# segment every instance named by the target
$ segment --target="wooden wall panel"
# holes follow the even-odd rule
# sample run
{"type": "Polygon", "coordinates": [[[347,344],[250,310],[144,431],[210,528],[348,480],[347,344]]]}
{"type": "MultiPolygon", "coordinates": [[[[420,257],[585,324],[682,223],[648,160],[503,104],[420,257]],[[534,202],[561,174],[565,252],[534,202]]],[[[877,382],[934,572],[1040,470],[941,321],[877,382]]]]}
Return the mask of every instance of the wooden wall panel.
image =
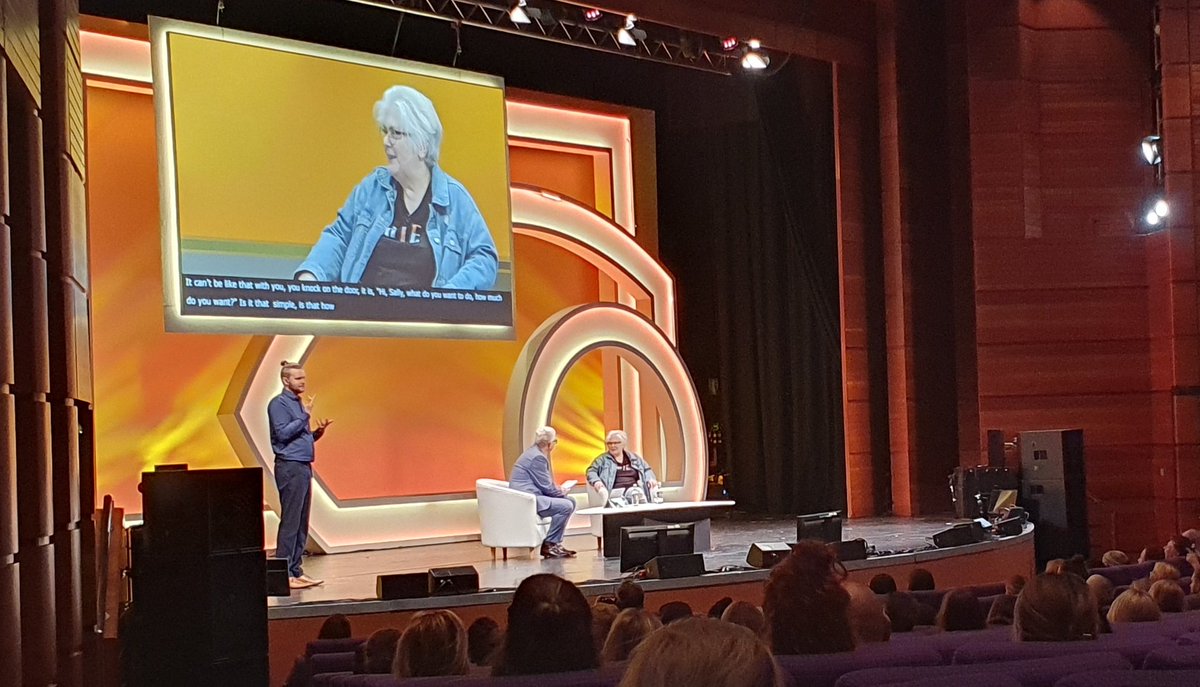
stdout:
{"type": "Polygon", "coordinates": [[[10,234],[10,173],[8,144],[10,133],[7,114],[9,109],[8,82],[9,64],[0,51],[0,144],[0,205],[0,649],[10,658],[0,662],[0,684],[20,684],[22,680],[19,571],[16,555],[19,549],[17,522],[16,462],[14,401],[11,391],[13,369],[12,358],[11,257],[10,234]]]}

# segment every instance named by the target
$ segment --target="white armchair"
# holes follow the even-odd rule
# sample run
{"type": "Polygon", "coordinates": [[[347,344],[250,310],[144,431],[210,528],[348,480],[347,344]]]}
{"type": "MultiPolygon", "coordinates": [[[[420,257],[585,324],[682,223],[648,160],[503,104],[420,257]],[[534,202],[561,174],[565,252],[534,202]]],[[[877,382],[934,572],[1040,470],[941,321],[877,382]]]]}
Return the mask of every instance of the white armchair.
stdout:
{"type": "Polygon", "coordinates": [[[532,494],[510,489],[506,481],[487,479],[477,479],[476,488],[482,545],[491,548],[493,560],[498,547],[507,561],[507,548],[527,548],[537,550],[549,532],[551,519],[537,516],[536,497],[532,494]]]}

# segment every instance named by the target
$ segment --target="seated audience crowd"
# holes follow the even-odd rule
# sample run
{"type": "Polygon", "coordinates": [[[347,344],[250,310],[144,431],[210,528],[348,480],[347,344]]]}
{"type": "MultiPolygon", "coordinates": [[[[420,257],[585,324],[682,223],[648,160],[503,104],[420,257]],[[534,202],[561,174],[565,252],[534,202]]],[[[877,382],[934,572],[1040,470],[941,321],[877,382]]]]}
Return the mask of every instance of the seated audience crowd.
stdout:
{"type": "MultiPolygon", "coordinates": [[[[724,596],[699,617],[685,601],[664,602],[656,612],[647,609],[645,593],[637,583],[626,579],[612,596],[599,597],[591,606],[576,585],[553,574],[527,577],[514,592],[505,626],[483,616],[467,626],[450,610],[418,611],[403,630],[382,628],[363,640],[352,640],[350,621],[340,614],[326,619],[318,634],[318,642],[355,642],[353,673],[390,673],[397,679],[465,675],[518,676],[616,669],[609,683],[623,687],[712,686],[776,687],[788,682],[777,656],[852,652],[868,645],[897,641],[896,636],[909,632],[916,643],[938,633],[1004,633],[1016,642],[1088,642],[1122,630],[1127,624],[1165,622],[1166,616],[1200,608],[1200,559],[1195,550],[1200,531],[1190,530],[1159,547],[1144,549],[1134,563],[1123,551],[1106,551],[1092,571],[1083,556],[1048,561],[1042,573],[1027,579],[1019,574],[995,585],[938,590],[929,570],[912,569],[905,591],[886,573],[874,575],[867,584],[851,581],[832,547],[816,541],[801,541],[770,572],[763,588],[763,606],[724,596]]],[[[299,660],[288,687],[301,687],[310,681],[299,660]]],[[[1200,645],[1200,614],[1194,619],[1195,644],[1200,645]]]]}

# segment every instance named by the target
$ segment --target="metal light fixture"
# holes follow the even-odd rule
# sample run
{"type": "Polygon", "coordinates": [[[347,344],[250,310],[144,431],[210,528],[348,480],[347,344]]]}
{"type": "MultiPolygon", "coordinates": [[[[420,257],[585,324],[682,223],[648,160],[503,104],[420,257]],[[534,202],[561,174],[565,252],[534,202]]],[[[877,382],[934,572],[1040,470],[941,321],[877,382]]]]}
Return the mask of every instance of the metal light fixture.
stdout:
{"type": "Polygon", "coordinates": [[[616,35],[617,42],[622,45],[632,47],[636,47],[639,39],[644,40],[646,36],[645,32],[635,28],[637,19],[635,15],[630,14],[626,16],[624,24],[618,31],[616,35]]]}
{"type": "Polygon", "coordinates": [[[1162,162],[1161,135],[1151,135],[1144,138],[1141,142],[1141,155],[1148,165],[1157,165],[1162,162]]]}
{"type": "Polygon", "coordinates": [[[768,55],[761,51],[761,44],[759,40],[755,39],[750,39],[747,43],[747,51],[742,55],[741,64],[744,69],[754,71],[765,70],[770,65],[770,59],[768,55]]]}

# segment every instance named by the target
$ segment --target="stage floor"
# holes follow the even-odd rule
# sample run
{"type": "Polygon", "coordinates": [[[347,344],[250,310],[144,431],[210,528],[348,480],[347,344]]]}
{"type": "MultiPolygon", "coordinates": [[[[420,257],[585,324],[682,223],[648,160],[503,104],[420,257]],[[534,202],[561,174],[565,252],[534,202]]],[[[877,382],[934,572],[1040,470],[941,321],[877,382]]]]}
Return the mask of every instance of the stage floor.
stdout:
{"type": "MultiPolygon", "coordinates": [[[[618,584],[625,575],[619,569],[619,559],[602,557],[591,534],[568,535],[565,544],[579,552],[575,559],[543,559],[525,554],[523,549],[510,550],[509,560],[492,560],[491,551],[476,541],[384,550],[307,556],[304,564],[306,575],[326,580],[322,586],[292,592],[292,596],[269,598],[269,613],[271,618],[294,617],[333,612],[356,612],[367,603],[379,604],[375,597],[376,576],[389,573],[423,572],[433,567],[474,566],[479,573],[480,591],[511,592],[525,577],[544,572],[554,573],[581,585],[592,583],[618,584]]],[[[754,542],[787,542],[796,540],[795,518],[757,519],[736,515],[712,519],[712,551],[703,552],[707,571],[744,570],[749,546],[754,542]]],[[[931,535],[959,521],[944,518],[869,518],[844,521],[843,539],[863,538],[879,555],[933,549],[931,535]]],[[[752,571],[764,577],[767,571],[752,571]]]]}

